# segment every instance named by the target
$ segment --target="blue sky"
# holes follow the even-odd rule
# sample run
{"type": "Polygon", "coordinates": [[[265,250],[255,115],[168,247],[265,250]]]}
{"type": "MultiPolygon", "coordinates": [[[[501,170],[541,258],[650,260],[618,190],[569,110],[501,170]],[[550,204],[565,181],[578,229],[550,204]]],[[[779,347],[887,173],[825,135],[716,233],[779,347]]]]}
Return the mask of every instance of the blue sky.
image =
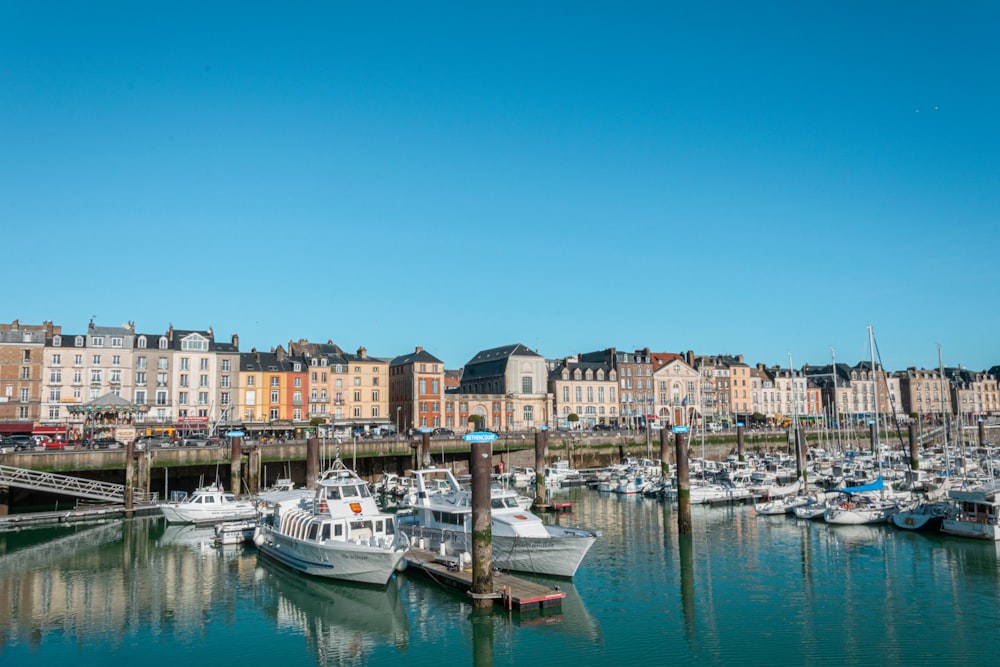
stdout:
{"type": "Polygon", "coordinates": [[[6,282],[0,300],[0,321],[54,321],[70,333],[82,331],[92,315],[105,327],[132,320],[142,332],[213,327],[217,338],[239,333],[244,351],[306,338],[390,358],[423,346],[456,369],[481,349],[520,342],[551,358],[608,347],[743,354],[749,362],[815,364],[866,360],[869,322],[887,368],[936,367],[939,343],[946,363],[980,369],[999,364],[996,254],[1000,205],[998,106],[1000,6],[993,2],[661,3],[164,3],[0,2],[0,211],[6,282]]]}

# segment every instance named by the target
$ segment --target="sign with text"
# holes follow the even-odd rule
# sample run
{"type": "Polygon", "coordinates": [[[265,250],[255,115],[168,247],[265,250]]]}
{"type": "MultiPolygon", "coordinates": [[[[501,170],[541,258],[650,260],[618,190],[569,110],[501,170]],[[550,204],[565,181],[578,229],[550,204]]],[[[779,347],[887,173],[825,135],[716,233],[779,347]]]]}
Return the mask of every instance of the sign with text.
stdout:
{"type": "Polygon", "coordinates": [[[497,434],[490,432],[473,432],[463,436],[463,440],[470,443],[479,442],[494,442],[497,438],[497,434]]]}
{"type": "Polygon", "coordinates": [[[671,429],[673,433],[687,433],[690,429],[686,426],[675,426],[671,429]]]}

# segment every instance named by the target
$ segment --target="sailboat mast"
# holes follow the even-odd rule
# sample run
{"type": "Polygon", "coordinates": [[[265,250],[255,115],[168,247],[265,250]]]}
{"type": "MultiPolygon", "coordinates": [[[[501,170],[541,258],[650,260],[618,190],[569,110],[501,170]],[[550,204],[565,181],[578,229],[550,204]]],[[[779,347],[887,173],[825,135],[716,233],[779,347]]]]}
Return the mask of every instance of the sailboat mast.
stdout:
{"type": "MultiPolygon", "coordinates": [[[[869,322],[868,327],[871,361],[871,375],[874,403],[873,407],[874,423],[873,438],[874,436],[873,449],[877,458],[879,477],[883,476],[882,475],[881,456],[879,431],[878,387],[875,368],[875,355],[873,329],[869,322]]],[[[884,488],[882,494],[884,499],[884,488]]]]}
{"type": "Polygon", "coordinates": [[[836,360],[835,355],[835,350],[831,347],[832,370],[834,391],[833,396],[833,404],[834,418],[836,426],[837,441],[838,453],[842,453],[844,450],[841,438],[841,430],[838,392],[836,360]]]}
{"type": "Polygon", "coordinates": [[[948,411],[945,406],[944,399],[945,393],[945,379],[942,355],[942,349],[940,344],[938,344],[939,370],[939,376],[940,386],[939,395],[941,399],[941,408],[943,420],[943,429],[946,476],[950,476],[951,472],[950,468],[949,435],[948,411]]]}

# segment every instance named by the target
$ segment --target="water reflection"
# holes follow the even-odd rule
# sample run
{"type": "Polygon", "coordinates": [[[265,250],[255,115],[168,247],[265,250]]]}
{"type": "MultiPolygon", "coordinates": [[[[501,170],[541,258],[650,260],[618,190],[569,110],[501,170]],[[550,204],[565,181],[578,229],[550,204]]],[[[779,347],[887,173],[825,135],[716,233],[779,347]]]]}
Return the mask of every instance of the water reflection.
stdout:
{"type": "Polygon", "coordinates": [[[409,624],[404,607],[400,600],[398,584],[394,579],[383,589],[302,576],[263,559],[257,559],[253,596],[257,607],[281,629],[303,634],[316,657],[318,665],[354,665],[365,662],[370,653],[378,646],[390,645],[399,650],[406,650],[409,639],[409,624]]]}

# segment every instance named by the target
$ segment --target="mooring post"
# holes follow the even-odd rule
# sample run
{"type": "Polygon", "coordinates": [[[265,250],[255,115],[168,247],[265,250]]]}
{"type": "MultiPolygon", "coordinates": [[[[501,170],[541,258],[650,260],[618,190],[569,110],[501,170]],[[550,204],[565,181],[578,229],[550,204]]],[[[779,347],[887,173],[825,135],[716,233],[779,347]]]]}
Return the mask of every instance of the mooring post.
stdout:
{"type": "Polygon", "coordinates": [[[871,448],[871,453],[877,455],[878,455],[878,446],[876,432],[876,425],[874,421],[869,425],[871,448]]]}
{"type": "Polygon", "coordinates": [[[745,426],[741,423],[737,425],[737,446],[738,462],[745,462],[745,426]]]}
{"type": "Polygon", "coordinates": [[[985,448],[986,444],[985,439],[985,422],[981,417],[978,421],[978,444],[980,448],[985,448]]]}
{"type": "Polygon", "coordinates": [[[669,453],[669,436],[670,430],[665,427],[660,429],[660,454],[662,479],[664,482],[669,481],[669,463],[668,459],[669,453]]]}
{"type": "Polygon", "coordinates": [[[806,438],[804,430],[799,426],[796,430],[796,436],[798,444],[797,449],[800,460],[799,469],[800,467],[800,476],[803,482],[803,492],[808,495],[808,478],[807,449],[806,438]]]}
{"type": "Polygon", "coordinates": [[[473,667],[492,667],[494,663],[494,619],[490,610],[478,610],[474,608],[470,616],[472,627],[472,635],[473,667]]]}
{"type": "Polygon", "coordinates": [[[431,434],[429,430],[424,429],[421,434],[421,446],[420,450],[421,456],[421,466],[424,467],[430,466],[432,462],[431,457],[431,449],[430,438],[431,434]]]}
{"type": "Polygon", "coordinates": [[[478,609],[492,608],[494,591],[492,570],[491,487],[491,442],[471,442],[470,471],[472,478],[472,586],[473,608],[478,609]]]}
{"type": "Polygon", "coordinates": [[[242,455],[242,437],[231,437],[231,444],[230,481],[230,489],[233,494],[241,495],[241,477],[242,455]]]}
{"type": "Polygon", "coordinates": [[[252,447],[248,450],[247,473],[247,481],[248,493],[255,496],[260,490],[260,467],[261,451],[260,447],[252,447]]]}
{"type": "Polygon", "coordinates": [[[675,437],[677,478],[678,518],[678,534],[683,535],[690,535],[692,531],[690,492],[690,483],[688,461],[687,432],[676,432],[675,437]]]}
{"type": "Polygon", "coordinates": [[[131,514],[134,508],[134,479],[135,465],[134,461],[135,447],[134,440],[130,439],[126,446],[125,486],[124,495],[124,506],[127,515],[131,514]]]}
{"type": "Polygon", "coordinates": [[[908,424],[908,436],[911,470],[919,470],[919,451],[917,437],[917,425],[912,422],[908,424]]]}
{"type": "Polygon", "coordinates": [[[314,436],[307,438],[306,445],[306,469],[305,480],[307,489],[315,489],[319,474],[319,439],[314,436]]]}
{"type": "Polygon", "coordinates": [[[539,510],[548,508],[546,497],[545,476],[545,459],[547,443],[547,430],[543,429],[535,433],[535,463],[536,485],[536,493],[534,507],[539,510]]]}

